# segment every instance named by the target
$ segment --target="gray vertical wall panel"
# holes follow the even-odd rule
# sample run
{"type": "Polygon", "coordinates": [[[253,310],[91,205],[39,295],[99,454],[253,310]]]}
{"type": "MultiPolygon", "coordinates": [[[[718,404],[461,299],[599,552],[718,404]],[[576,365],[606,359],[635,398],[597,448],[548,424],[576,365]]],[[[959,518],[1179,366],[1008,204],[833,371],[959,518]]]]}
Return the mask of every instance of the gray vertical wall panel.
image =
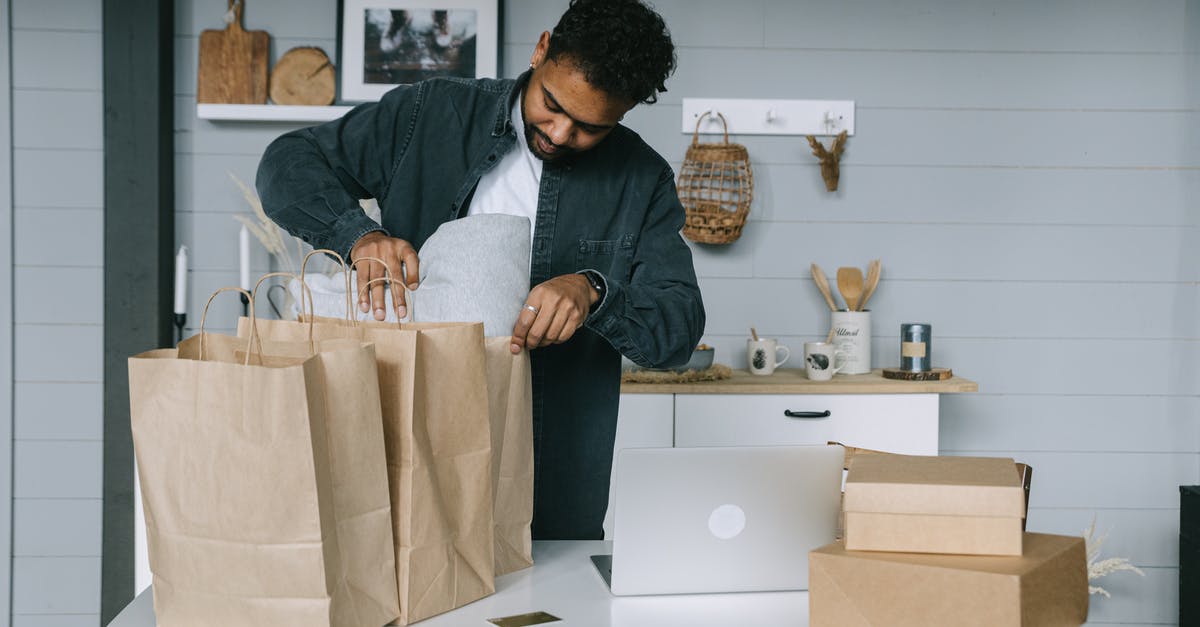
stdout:
{"type": "Polygon", "coordinates": [[[98,499],[16,499],[14,503],[14,555],[20,557],[99,557],[102,531],[101,517],[102,501],[98,499]]]}
{"type": "Polygon", "coordinates": [[[19,148],[38,148],[99,150],[103,149],[102,97],[100,91],[60,91],[27,89],[15,91],[13,95],[13,115],[24,122],[14,129],[13,145],[19,148]]]}
{"type": "Polygon", "coordinates": [[[81,2],[77,0],[13,0],[13,28],[20,29],[99,31],[101,20],[101,3],[96,1],[81,2]]]}
{"type": "MultiPolygon", "coordinates": [[[[50,627],[98,624],[100,567],[99,499],[101,466],[100,333],[103,199],[100,2],[15,0],[12,4],[13,119],[17,149],[12,152],[13,198],[17,207],[7,239],[17,265],[13,287],[2,291],[13,296],[20,345],[16,352],[14,472],[14,551],[18,556],[12,566],[13,614],[12,625],[50,627]],[[66,299],[63,285],[78,285],[66,299]],[[20,382],[22,376],[40,382],[20,382]]],[[[3,327],[15,329],[10,320],[3,327]]]]}
{"type": "Polygon", "coordinates": [[[14,447],[14,498],[38,498],[101,499],[101,475],[99,471],[102,454],[102,443],[98,441],[58,441],[25,440],[17,441],[14,447]]]}
{"type": "Polygon", "coordinates": [[[79,209],[37,208],[29,209],[17,208],[14,219],[17,236],[14,246],[16,264],[20,267],[35,266],[100,268],[103,263],[103,243],[94,236],[103,226],[103,210],[96,208],[79,209]]]}
{"type": "Polygon", "coordinates": [[[19,149],[14,151],[13,161],[14,175],[14,203],[16,207],[87,207],[94,208],[103,206],[103,153],[98,150],[39,150],[19,149]]]}
{"type": "Polygon", "coordinates": [[[860,107],[999,108],[1084,109],[1137,109],[1166,110],[1193,107],[1198,103],[1178,79],[1186,63],[1183,55],[1105,54],[1072,53],[1048,55],[1031,52],[1003,52],[960,55],[929,51],[900,54],[889,51],[861,50],[798,50],[701,47],[680,50],[680,68],[672,78],[662,102],[678,103],[681,98],[751,92],[762,98],[816,98],[814,90],[820,89],[820,99],[854,99],[860,107]],[[1011,89],[1012,85],[1037,85],[1038,89],[1011,89]],[[762,81],[763,76],[779,77],[774,81],[762,81]]]}
{"type": "Polygon", "coordinates": [[[17,382],[34,381],[97,382],[102,380],[102,326],[27,324],[16,325],[14,349],[16,364],[14,376],[17,382]]]}
{"type": "MultiPolygon", "coordinates": [[[[103,324],[102,303],[103,284],[101,268],[75,267],[26,267],[18,266],[15,271],[14,290],[23,297],[15,303],[15,320],[16,324],[38,323],[61,324],[103,324]],[[63,291],[66,285],[72,286],[69,296],[63,291]]],[[[48,261],[60,261],[51,257],[48,261]]]]}
{"type": "Polygon", "coordinates": [[[12,627],[96,627],[100,620],[99,613],[89,614],[68,614],[34,615],[28,614],[13,616],[12,627]]]}
{"type": "Polygon", "coordinates": [[[11,95],[12,91],[11,25],[13,17],[11,3],[1,3],[0,8],[0,84],[4,91],[4,97],[0,97],[0,159],[5,165],[0,170],[0,242],[6,243],[7,250],[0,258],[0,624],[9,623],[11,614],[13,574],[11,557],[13,552],[13,439],[15,431],[13,369],[13,304],[15,300],[12,243],[14,239],[12,117],[11,95]]]}
{"type": "Polygon", "coordinates": [[[81,383],[55,382],[17,382],[14,390],[15,436],[18,440],[101,440],[103,436],[102,427],[102,386],[101,382],[81,383]]]}
{"type": "Polygon", "coordinates": [[[46,88],[97,91],[102,89],[101,50],[99,28],[92,32],[33,30],[14,30],[12,42],[13,56],[13,87],[17,89],[37,89],[46,88]]]}
{"type": "Polygon", "coordinates": [[[1188,13],[1188,0],[1125,2],[1121,0],[1062,0],[1055,2],[1020,1],[999,5],[986,1],[946,2],[939,0],[913,0],[902,3],[864,1],[830,4],[815,0],[768,0],[767,46],[774,47],[826,48],[845,49],[940,50],[953,53],[983,50],[1025,51],[1182,52],[1184,43],[1184,20],[1188,13]]]}
{"type": "Polygon", "coordinates": [[[100,557],[16,557],[14,561],[14,614],[90,614],[99,611],[100,557]]]}

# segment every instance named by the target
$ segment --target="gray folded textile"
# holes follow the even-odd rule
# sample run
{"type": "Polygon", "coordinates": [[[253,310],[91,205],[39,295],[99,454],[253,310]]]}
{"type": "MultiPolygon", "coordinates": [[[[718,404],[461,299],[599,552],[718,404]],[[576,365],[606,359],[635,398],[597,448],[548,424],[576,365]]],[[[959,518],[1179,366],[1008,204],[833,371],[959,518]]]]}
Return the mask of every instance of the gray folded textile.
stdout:
{"type": "Polygon", "coordinates": [[[529,218],[500,214],[480,214],[443,223],[418,251],[420,263],[420,286],[408,295],[410,314],[414,322],[483,322],[486,337],[510,335],[530,289],[529,280],[531,238],[529,218]]]}

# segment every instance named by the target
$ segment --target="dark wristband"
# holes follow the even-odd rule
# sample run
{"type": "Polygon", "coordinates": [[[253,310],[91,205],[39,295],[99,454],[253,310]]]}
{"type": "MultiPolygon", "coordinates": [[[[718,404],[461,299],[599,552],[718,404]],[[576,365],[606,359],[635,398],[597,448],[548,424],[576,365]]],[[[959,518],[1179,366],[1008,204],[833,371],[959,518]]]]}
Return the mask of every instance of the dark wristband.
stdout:
{"type": "Polygon", "coordinates": [[[604,300],[606,292],[606,286],[605,282],[598,272],[591,270],[585,270],[578,272],[587,280],[590,285],[596,292],[598,296],[597,301],[590,306],[589,311],[595,311],[604,300]]]}

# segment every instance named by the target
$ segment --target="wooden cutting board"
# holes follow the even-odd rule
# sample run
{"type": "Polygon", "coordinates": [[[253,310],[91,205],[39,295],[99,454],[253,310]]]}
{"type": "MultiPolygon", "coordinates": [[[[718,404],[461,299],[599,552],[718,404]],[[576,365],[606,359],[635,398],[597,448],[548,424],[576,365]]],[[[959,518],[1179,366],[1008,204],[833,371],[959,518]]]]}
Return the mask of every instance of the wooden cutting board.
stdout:
{"type": "Polygon", "coordinates": [[[266,31],[245,31],[242,26],[242,14],[245,0],[228,0],[228,5],[234,14],[234,19],[225,30],[205,30],[200,34],[197,97],[198,103],[243,104],[265,104],[267,100],[268,77],[269,35],[266,31]]]}

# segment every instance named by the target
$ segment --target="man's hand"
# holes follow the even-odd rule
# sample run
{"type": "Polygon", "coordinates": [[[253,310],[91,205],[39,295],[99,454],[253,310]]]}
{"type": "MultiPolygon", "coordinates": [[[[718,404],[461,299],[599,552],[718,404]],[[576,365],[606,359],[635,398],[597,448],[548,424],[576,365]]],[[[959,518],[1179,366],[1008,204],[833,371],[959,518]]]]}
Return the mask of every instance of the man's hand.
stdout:
{"type": "Polygon", "coordinates": [[[418,288],[419,262],[416,250],[408,241],[390,237],[376,230],[363,236],[355,244],[351,251],[351,262],[357,271],[356,292],[361,312],[368,313],[373,307],[375,320],[385,320],[385,286],[391,287],[397,318],[403,319],[407,314],[404,290],[400,282],[387,283],[382,281],[372,284],[369,292],[363,292],[369,281],[389,276],[396,280],[406,282],[410,290],[418,288]],[[364,258],[376,258],[387,263],[387,273],[380,263],[364,258]],[[405,275],[401,275],[401,263],[404,264],[405,275]]]}
{"type": "Polygon", "coordinates": [[[569,274],[553,278],[535,287],[528,296],[513,331],[511,352],[516,355],[524,348],[532,349],[565,342],[571,338],[585,320],[590,307],[599,296],[583,275],[569,274]]]}

